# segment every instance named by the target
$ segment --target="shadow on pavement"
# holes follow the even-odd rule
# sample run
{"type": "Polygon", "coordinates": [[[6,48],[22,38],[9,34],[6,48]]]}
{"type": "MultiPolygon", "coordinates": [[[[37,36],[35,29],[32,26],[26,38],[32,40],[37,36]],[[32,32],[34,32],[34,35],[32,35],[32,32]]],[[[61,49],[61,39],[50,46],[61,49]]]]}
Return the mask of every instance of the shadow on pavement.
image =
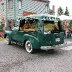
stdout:
{"type": "Polygon", "coordinates": [[[51,55],[58,54],[58,50],[52,49],[46,50],[42,50],[38,49],[40,50],[36,50],[36,53],[41,54],[50,54],[51,55]]]}
{"type": "MultiPolygon", "coordinates": [[[[53,55],[51,56],[58,55],[64,55],[62,54],[66,51],[58,49],[50,49],[46,50],[36,49],[34,53],[33,54],[34,55],[39,55],[44,56],[48,56],[53,55]]],[[[16,49],[22,51],[26,52],[25,48],[22,46],[14,44],[11,45],[11,46],[16,49]]],[[[9,44],[9,46],[10,46],[10,45],[9,44]]],[[[32,55],[32,54],[31,54],[31,55],[32,55]]]]}

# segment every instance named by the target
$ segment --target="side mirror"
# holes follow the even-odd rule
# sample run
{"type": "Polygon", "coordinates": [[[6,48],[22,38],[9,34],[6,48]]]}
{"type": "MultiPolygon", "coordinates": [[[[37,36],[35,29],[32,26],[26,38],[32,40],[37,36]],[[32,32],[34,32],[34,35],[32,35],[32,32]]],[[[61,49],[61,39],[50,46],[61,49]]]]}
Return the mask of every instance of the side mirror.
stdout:
{"type": "Polygon", "coordinates": [[[13,28],[10,30],[13,31],[15,29],[13,28]]]}

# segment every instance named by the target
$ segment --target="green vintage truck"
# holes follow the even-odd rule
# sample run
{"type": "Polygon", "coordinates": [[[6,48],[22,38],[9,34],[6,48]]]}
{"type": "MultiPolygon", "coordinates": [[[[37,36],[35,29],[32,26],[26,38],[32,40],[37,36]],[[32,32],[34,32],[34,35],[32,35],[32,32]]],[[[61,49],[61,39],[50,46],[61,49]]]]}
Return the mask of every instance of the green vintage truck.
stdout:
{"type": "Polygon", "coordinates": [[[39,15],[34,15],[26,16],[22,18],[19,19],[21,20],[17,20],[17,21],[14,28],[10,31],[5,31],[5,32],[7,35],[7,40],[8,44],[12,44],[12,42],[19,43],[24,46],[24,47],[28,53],[33,53],[35,49],[43,49],[47,48],[51,49],[51,48],[55,49],[56,47],[59,48],[59,45],[62,46],[60,45],[64,43],[64,32],[61,21],[60,20],[60,19],[52,15],[42,14],[37,14],[39,15]]]}

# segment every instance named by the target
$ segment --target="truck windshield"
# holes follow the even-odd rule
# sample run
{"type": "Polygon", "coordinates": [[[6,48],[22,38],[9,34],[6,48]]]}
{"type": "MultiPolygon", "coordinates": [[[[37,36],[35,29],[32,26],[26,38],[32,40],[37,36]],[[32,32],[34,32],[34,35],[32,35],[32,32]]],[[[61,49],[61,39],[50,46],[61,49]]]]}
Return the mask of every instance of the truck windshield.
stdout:
{"type": "Polygon", "coordinates": [[[60,32],[62,30],[62,26],[60,21],[56,22],[52,21],[44,21],[44,32],[50,32],[48,31],[53,32],[60,32]]]}

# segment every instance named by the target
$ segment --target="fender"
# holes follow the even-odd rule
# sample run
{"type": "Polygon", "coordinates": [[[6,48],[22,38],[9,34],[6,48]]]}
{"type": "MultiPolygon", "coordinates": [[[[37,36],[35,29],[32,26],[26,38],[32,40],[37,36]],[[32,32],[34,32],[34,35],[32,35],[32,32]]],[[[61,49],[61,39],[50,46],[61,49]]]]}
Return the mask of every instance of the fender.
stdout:
{"type": "Polygon", "coordinates": [[[31,41],[32,45],[34,49],[39,49],[40,48],[40,44],[39,39],[34,36],[27,34],[25,34],[24,37],[24,42],[27,40],[31,41]]]}
{"type": "Polygon", "coordinates": [[[12,31],[9,31],[5,30],[5,34],[8,35],[10,35],[12,31]]]}
{"type": "Polygon", "coordinates": [[[8,35],[9,40],[11,40],[11,32],[13,31],[9,31],[5,30],[5,35],[6,35],[5,39],[8,35]]]}

